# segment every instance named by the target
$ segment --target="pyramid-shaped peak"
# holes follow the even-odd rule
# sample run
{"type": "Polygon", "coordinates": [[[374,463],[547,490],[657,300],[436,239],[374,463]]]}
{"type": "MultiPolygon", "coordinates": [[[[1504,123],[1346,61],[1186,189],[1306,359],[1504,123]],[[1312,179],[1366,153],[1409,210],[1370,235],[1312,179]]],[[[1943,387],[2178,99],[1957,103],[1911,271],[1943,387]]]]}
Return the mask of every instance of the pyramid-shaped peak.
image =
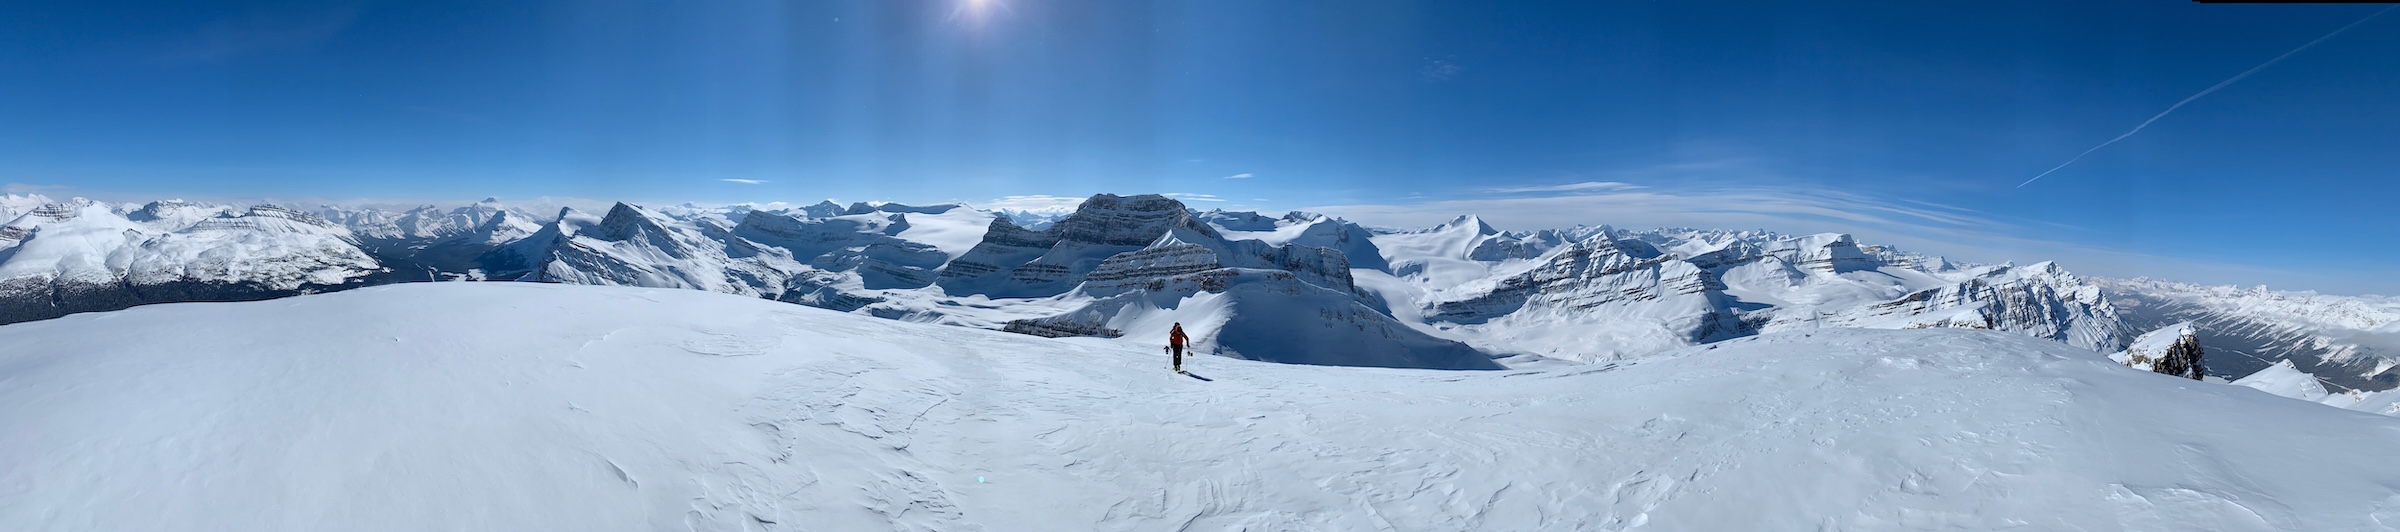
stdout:
{"type": "Polygon", "coordinates": [[[638,232],[663,233],[664,229],[660,222],[644,209],[618,201],[603,217],[599,225],[584,234],[608,240],[622,240],[632,237],[638,232]]]}
{"type": "Polygon", "coordinates": [[[1477,234],[1486,235],[1498,234],[1500,232],[1475,215],[1461,215],[1437,227],[1436,231],[1464,228],[1469,228],[1477,234]]]}

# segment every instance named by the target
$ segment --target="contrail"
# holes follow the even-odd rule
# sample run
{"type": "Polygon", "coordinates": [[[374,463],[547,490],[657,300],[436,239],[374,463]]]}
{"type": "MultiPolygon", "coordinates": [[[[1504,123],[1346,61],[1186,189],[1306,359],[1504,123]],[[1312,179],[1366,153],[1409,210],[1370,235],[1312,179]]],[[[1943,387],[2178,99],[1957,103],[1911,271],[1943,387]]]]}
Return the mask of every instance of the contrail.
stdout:
{"type": "Polygon", "coordinates": [[[2127,132],[2091,148],[2072,158],[2019,184],[2016,188],[2020,188],[2069,165],[2094,152],[2129,137],[2188,103],[2229,85],[2300,52],[2347,31],[2400,6],[2396,5],[2376,12],[2298,47],[2181,100],[2160,113],[2144,121],[2127,132]]]}

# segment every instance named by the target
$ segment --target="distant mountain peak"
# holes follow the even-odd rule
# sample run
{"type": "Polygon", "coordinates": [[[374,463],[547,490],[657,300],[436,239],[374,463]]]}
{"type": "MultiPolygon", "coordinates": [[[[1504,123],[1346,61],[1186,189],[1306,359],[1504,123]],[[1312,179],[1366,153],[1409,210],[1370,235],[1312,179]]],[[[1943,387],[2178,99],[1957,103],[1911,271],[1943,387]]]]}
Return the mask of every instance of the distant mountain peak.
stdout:
{"type": "Polygon", "coordinates": [[[1478,215],[1461,215],[1434,228],[1436,232],[1466,228],[1472,230],[1475,234],[1484,235],[1492,235],[1501,234],[1498,230],[1487,224],[1478,215]]]}

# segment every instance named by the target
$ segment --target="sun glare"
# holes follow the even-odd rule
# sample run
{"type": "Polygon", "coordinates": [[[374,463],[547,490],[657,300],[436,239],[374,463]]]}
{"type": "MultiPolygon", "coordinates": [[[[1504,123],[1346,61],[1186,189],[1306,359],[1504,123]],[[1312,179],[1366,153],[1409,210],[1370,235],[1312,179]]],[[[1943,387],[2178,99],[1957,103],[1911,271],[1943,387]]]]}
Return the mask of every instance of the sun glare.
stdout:
{"type": "Polygon", "coordinates": [[[970,22],[980,24],[989,21],[996,11],[1005,9],[1005,5],[998,0],[959,0],[951,15],[952,20],[970,22]]]}

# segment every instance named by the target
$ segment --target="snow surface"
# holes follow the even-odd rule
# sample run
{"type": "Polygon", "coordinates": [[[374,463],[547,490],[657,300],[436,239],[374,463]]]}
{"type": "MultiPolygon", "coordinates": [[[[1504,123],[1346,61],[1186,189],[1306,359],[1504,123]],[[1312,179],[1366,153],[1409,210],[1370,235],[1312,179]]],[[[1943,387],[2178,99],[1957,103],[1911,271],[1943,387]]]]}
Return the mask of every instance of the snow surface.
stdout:
{"type": "Polygon", "coordinates": [[[907,222],[909,228],[894,236],[904,240],[926,244],[942,251],[950,259],[956,259],[980,243],[994,216],[992,213],[961,207],[954,207],[931,213],[921,212],[899,213],[907,222]]]}
{"type": "Polygon", "coordinates": [[[2331,395],[2315,376],[2300,371],[2288,361],[2279,362],[2251,375],[2231,382],[2231,384],[2253,388],[2276,395],[2309,401],[2322,401],[2331,395]]]}
{"type": "Polygon", "coordinates": [[[2378,459],[2400,442],[2400,420],[2288,401],[2245,389],[2129,370],[2091,352],[2017,334],[1970,330],[1834,330],[1773,334],[1672,351],[1633,362],[1538,371],[1458,372],[1282,365],[1204,356],[1186,365],[1211,383],[1168,374],[1162,354],[1095,339],[1053,339],[886,320],[702,291],[501,283],[417,283],[250,303],[164,304],[0,327],[0,530],[1706,530],[2393,530],[2400,527],[2400,463],[2378,459]]]}

